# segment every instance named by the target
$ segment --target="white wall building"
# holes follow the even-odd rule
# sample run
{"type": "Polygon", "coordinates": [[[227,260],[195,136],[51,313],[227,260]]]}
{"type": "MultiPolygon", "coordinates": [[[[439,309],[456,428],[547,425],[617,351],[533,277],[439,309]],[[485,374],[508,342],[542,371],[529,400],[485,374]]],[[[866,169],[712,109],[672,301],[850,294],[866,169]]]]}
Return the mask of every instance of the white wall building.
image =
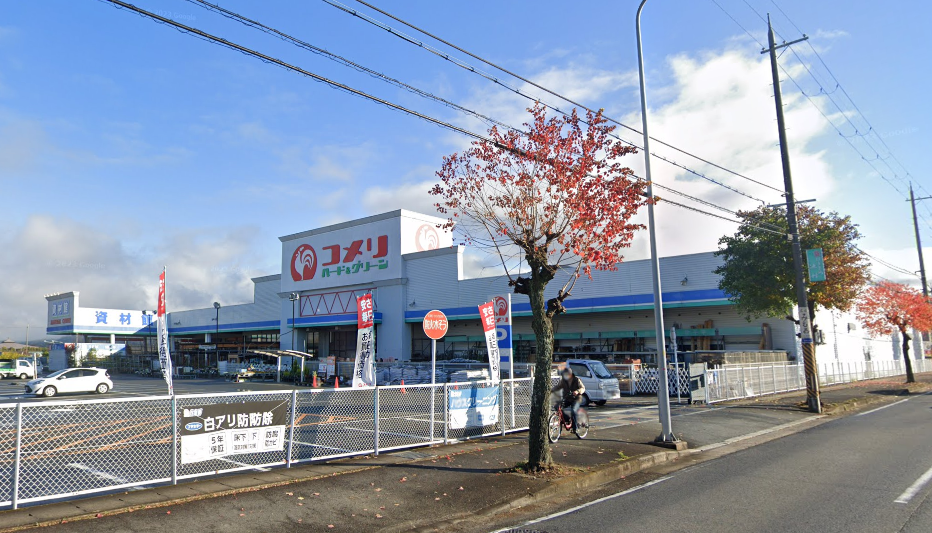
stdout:
{"type": "MultiPolygon", "coordinates": [[[[281,273],[256,278],[253,302],[169,313],[169,332],[175,342],[175,356],[196,362],[211,349],[217,360],[234,359],[256,348],[298,349],[319,356],[350,360],[355,356],[356,297],[371,291],[375,304],[377,360],[424,360],[429,358],[429,343],[419,324],[428,310],[441,309],[450,319],[449,334],[438,345],[439,358],[484,358],[484,340],[476,306],[510,290],[505,276],[466,278],[463,266],[464,247],[454,245],[452,236],[439,228],[444,219],[400,210],[282,237],[281,273]]],[[[627,357],[651,361],[656,348],[649,260],[620,263],[616,272],[593,271],[592,280],[581,278],[565,303],[567,313],[555,318],[556,357],[592,357],[618,361],[627,357]]],[[[794,323],[782,318],[746,320],[718,287],[718,277],[712,272],[721,262],[712,252],[661,258],[665,327],[676,327],[679,351],[783,351],[796,359],[798,346],[794,323]]],[[[80,307],[77,292],[50,296],[48,334],[81,336],[85,342],[122,341],[133,351],[132,339],[148,337],[148,323],[140,311],[106,310],[80,307]],[[101,310],[106,313],[107,324],[99,323],[101,310]]],[[[894,338],[870,339],[851,314],[820,311],[814,323],[824,332],[824,343],[816,348],[819,362],[899,359],[901,351],[894,338]]],[[[527,296],[512,294],[515,360],[530,361],[535,347],[527,296]]],[[[554,296],[570,274],[562,271],[548,286],[548,297],[554,296]]],[[[912,357],[923,354],[917,334],[912,357]]]]}

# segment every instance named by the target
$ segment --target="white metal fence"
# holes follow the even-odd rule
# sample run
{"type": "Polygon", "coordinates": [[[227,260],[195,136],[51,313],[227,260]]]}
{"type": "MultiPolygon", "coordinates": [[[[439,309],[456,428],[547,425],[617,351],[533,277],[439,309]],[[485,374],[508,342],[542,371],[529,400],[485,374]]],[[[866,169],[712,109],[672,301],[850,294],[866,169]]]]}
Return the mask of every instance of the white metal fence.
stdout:
{"type": "Polygon", "coordinates": [[[20,505],[108,491],[123,490],[236,471],[274,467],[429,445],[524,430],[528,427],[532,387],[530,378],[501,381],[499,385],[485,382],[311,390],[180,395],[160,397],[66,401],[62,400],[0,405],[0,506],[16,508],[20,505]],[[283,450],[220,456],[204,461],[184,463],[181,458],[181,421],[185,408],[274,401],[288,408],[283,450]]]}
{"type": "MultiPolygon", "coordinates": [[[[712,403],[806,389],[804,368],[802,364],[757,364],[752,366],[729,365],[705,371],[706,403],[712,403]]],[[[822,386],[832,385],[885,377],[905,375],[905,364],[901,361],[868,361],[845,363],[826,363],[819,365],[819,381],[822,386]]],[[[915,373],[932,371],[932,360],[912,360],[912,366],[915,373]]]]}

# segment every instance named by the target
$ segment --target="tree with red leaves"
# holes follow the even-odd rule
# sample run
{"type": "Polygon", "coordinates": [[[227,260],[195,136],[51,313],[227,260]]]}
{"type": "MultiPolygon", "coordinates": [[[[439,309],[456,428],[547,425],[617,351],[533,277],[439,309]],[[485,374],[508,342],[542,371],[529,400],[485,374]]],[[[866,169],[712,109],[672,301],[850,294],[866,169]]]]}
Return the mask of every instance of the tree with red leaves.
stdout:
{"type": "Polygon", "coordinates": [[[565,310],[562,306],[580,275],[591,277],[591,269],[614,270],[641,225],[629,220],[648,201],[643,195],[646,183],[637,179],[618,159],[636,151],[608,137],[614,127],[608,126],[600,111],[581,118],[576,114],[547,118],[545,108],[539,104],[527,110],[533,115],[524,132],[491,128],[488,139],[474,142],[464,153],[447,156],[437,174],[441,181],[429,192],[438,197],[437,210],[449,217],[445,229],[454,229],[463,236],[465,244],[480,247],[500,257],[514,292],[529,295],[537,347],[530,427],[528,470],[547,469],[553,464],[546,432],[549,413],[550,375],[553,359],[553,318],[565,310]],[[568,278],[554,298],[545,299],[546,286],[562,270],[568,278]],[[516,259],[527,263],[527,279],[514,263],[516,259]]]}
{"type": "Polygon", "coordinates": [[[910,330],[926,331],[932,328],[932,304],[916,289],[895,282],[884,281],[869,288],[861,297],[856,307],[858,317],[865,329],[873,335],[889,335],[896,331],[900,332],[907,379],[907,384],[915,381],[911,362],[909,355],[910,330]]]}

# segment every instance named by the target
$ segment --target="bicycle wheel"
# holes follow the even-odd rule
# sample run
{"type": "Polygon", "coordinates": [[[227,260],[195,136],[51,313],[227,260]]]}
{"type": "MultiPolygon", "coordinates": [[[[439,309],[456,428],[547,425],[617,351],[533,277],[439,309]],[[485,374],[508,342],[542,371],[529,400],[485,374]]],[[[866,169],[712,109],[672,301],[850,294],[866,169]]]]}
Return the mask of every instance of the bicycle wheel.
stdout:
{"type": "Polygon", "coordinates": [[[558,414],[555,412],[551,414],[548,423],[548,438],[551,443],[556,443],[560,438],[562,429],[560,420],[558,414]]]}
{"type": "Polygon", "coordinates": [[[589,421],[587,412],[584,409],[580,409],[577,415],[577,423],[576,434],[579,439],[584,439],[588,435],[589,429],[589,421]]]}

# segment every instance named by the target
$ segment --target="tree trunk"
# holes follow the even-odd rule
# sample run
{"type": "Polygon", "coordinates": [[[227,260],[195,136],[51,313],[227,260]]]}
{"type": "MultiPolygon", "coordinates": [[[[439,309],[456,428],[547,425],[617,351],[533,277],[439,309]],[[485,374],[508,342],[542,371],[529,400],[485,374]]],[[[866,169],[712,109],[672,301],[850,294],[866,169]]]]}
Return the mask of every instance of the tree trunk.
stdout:
{"type": "Polygon", "coordinates": [[[552,464],[552,457],[548,437],[548,421],[550,413],[551,371],[553,359],[553,330],[551,318],[547,314],[544,293],[547,283],[541,276],[532,274],[529,293],[530,304],[533,315],[532,326],[535,335],[537,348],[529,425],[528,470],[548,469],[552,464]]]}
{"type": "Polygon", "coordinates": [[[909,356],[909,344],[912,339],[908,334],[905,328],[900,328],[902,339],[903,356],[906,374],[906,383],[914,383],[915,381],[911,360],[909,356]]]}

